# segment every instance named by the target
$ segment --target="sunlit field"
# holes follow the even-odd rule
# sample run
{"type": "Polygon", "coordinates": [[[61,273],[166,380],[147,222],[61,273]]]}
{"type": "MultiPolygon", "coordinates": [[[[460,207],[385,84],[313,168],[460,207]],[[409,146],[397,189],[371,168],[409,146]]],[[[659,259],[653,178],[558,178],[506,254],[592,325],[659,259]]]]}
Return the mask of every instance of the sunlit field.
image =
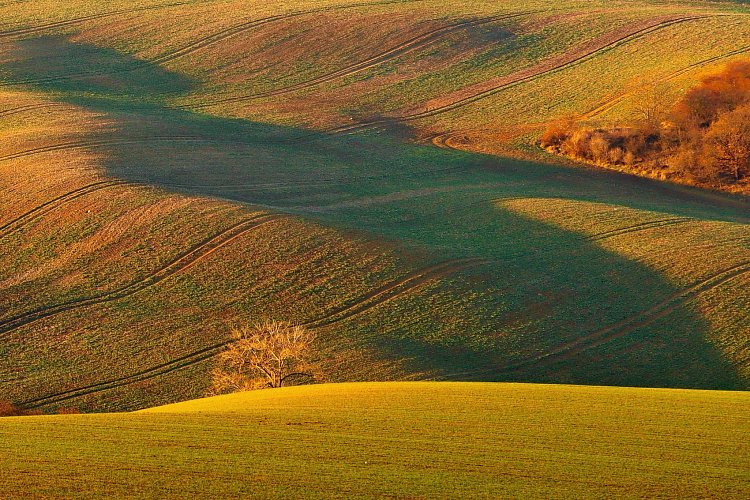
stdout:
{"type": "Polygon", "coordinates": [[[0,421],[0,496],[128,496],[261,496],[265,498],[442,497],[682,497],[745,498],[748,486],[750,428],[747,393],[510,384],[383,383],[310,386],[236,394],[156,408],[141,413],[8,418],[0,421]]]}
{"type": "MultiPolygon", "coordinates": [[[[711,76],[750,58],[750,8],[743,2],[631,0],[625,1],[258,0],[0,1],[0,478],[0,498],[137,497],[381,498],[748,498],[750,487],[750,198],[725,185],[704,189],[625,174],[616,170],[682,183],[666,171],[650,173],[566,153],[562,139],[552,146],[540,137],[563,122],[597,133],[635,131],[648,89],[664,89],[658,103],[672,110],[711,76]],[[278,340],[260,336],[264,324],[299,333],[268,371],[245,360],[227,369],[230,354],[278,340]],[[244,380],[234,370],[247,366],[260,380],[244,380]],[[207,395],[264,386],[273,388],[211,397],[207,395]]],[[[695,136],[658,119],[648,149],[707,155],[710,131],[695,136]]]]}
{"type": "Polygon", "coordinates": [[[131,410],[203,396],[215,356],[228,344],[228,325],[270,317],[300,322],[317,333],[318,357],[329,381],[432,380],[515,381],[739,390],[749,388],[750,206],[746,199],[570,165],[561,166],[534,144],[545,123],[569,112],[595,121],[627,116],[640,81],[656,78],[685,89],[705,72],[743,54],[750,41],[750,24],[742,5],[699,2],[346,2],[79,2],[17,2],[0,4],[0,187],[0,360],[1,398],[46,411],[72,406],[84,411],[131,410]]]}

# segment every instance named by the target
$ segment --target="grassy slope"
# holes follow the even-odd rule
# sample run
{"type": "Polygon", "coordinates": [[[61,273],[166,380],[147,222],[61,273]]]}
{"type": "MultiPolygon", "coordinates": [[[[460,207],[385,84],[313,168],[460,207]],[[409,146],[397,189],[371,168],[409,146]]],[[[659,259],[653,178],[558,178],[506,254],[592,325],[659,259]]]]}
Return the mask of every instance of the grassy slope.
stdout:
{"type": "Polygon", "coordinates": [[[377,496],[422,498],[519,496],[524,497],[684,497],[744,498],[750,488],[750,423],[748,413],[750,398],[746,393],[517,384],[369,383],[311,386],[240,394],[194,401],[128,414],[9,418],[0,420],[0,496],[91,496],[235,496],[348,498],[377,496]]]}
{"type": "MultiPolygon", "coordinates": [[[[422,135],[445,133],[441,143],[488,150],[513,147],[512,139],[558,113],[559,102],[581,113],[626,92],[633,75],[657,76],[689,68],[678,79],[694,79],[704,60],[741,49],[750,39],[747,21],[725,6],[623,2],[591,8],[590,2],[547,3],[405,2],[353,7],[334,1],[284,4],[243,3],[240,17],[233,2],[182,5],[90,18],[41,30],[12,30],[112,12],[115,7],[97,2],[9,5],[0,47],[0,78],[17,85],[2,90],[0,173],[6,196],[0,197],[0,324],[3,388],[8,397],[40,406],[77,405],[85,409],[135,408],[201,395],[211,359],[226,338],[226,322],[268,315],[298,320],[319,329],[323,359],[333,380],[420,378],[517,380],[738,389],[748,387],[749,205],[735,199],[618,176],[418,146],[370,131],[357,136],[310,136],[308,131],[253,121],[329,127],[382,112],[405,115],[517,81],[512,87],[446,113],[408,122],[422,135]],[[154,184],[186,193],[171,194],[142,185],[154,184]],[[274,88],[282,94],[245,99],[274,88]],[[708,18],[660,24],[706,14],[708,18]],[[481,22],[447,29],[447,23],[481,22]],[[130,183],[98,185],[116,178],[130,183]],[[335,30],[341,42],[328,43],[335,30]]],[[[606,112],[625,113],[627,98],[606,112]]],[[[415,132],[392,125],[397,137],[415,132]]]]}

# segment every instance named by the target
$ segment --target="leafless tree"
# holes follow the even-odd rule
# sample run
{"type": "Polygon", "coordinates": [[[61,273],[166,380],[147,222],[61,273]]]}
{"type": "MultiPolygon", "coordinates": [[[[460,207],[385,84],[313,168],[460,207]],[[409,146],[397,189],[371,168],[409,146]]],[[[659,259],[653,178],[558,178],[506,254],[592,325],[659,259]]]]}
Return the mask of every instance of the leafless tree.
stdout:
{"type": "Polygon", "coordinates": [[[315,337],[313,333],[301,326],[286,322],[268,321],[251,326],[232,327],[231,333],[234,341],[218,356],[218,365],[212,372],[212,394],[219,394],[265,388],[275,388],[284,386],[292,382],[309,381],[319,378],[319,367],[310,361],[315,337]]]}
{"type": "Polygon", "coordinates": [[[640,84],[638,89],[633,94],[633,108],[637,118],[642,123],[644,127],[650,130],[658,130],[661,124],[667,117],[676,99],[676,95],[674,89],[669,85],[665,83],[659,83],[647,82],[640,84]]]}

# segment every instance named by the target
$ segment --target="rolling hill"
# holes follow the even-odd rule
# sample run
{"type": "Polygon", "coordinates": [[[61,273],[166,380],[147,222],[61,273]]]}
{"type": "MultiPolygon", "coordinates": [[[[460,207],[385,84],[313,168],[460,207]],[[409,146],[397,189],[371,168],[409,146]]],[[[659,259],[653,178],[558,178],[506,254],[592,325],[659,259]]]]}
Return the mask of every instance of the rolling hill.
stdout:
{"type": "Polygon", "coordinates": [[[229,340],[227,324],[269,317],[300,322],[317,331],[320,360],[331,381],[424,380],[485,380],[745,390],[750,386],[750,203],[745,199],[556,162],[533,144],[547,122],[572,112],[594,123],[629,115],[634,90],[645,81],[666,81],[685,89],[707,71],[750,51],[749,10],[734,3],[631,1],[624,2],[542,1],[477,2],[304,0],[282,3],[228,1],[0,2],[0,314],[0,388],[4,398],[37,409],[75,406],[83,410],[130,410],[204,395],[213,358],[229,340]]]}
{"type": "Polygon", "coordinates": [[[88,497],[192,497],[336,498],[581,497],[678,497],[745,498],[748,486],[749,394],[715,391],[554,386],[523,384],[439,383],[396,383],[334,384],[256,391],[187,402],[134,413],[4,418],[0,423],[0,492],[1,496],[88,497]]]}

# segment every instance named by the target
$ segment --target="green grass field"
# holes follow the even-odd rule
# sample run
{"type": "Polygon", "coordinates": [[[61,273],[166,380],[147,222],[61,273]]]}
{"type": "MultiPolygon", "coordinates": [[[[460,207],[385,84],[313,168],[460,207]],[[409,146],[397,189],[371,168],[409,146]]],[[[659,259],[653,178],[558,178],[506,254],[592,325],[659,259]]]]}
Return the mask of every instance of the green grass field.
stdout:
{"type": "Polygon", "coordinates": [[[0,2],[0,387],[3,399],[45,410],[71,405],[86,411],[131,410],[203,396],[214,357],[228,341],[228,324],[266,317],[300,322],[317,331],[320,359],[329,381],[472,380],[743,390],[750,388],[750,203],[745,199],[574,166],[556,164],[532,144],[546,122],[570,111],[595,121],[627,117],[637,82],[654,78],[685,88],[709,70],[746,53],[750,40],[748,9],[738,4],[698,2],[483,2],[302,0],[293,2],[0,2]]]}
{"type": "Polygon", "coordinates": [[[495,498],[499,497],[612,498],[745,498],[750,490],[750,398],[747,393],[515,384],[412,382],[320,385],[244,393],[165,406],[138,413],[7,418],[0,420],[0,497],[173,497],[354,498],[377,497],[414,498],[495,498]]]}

